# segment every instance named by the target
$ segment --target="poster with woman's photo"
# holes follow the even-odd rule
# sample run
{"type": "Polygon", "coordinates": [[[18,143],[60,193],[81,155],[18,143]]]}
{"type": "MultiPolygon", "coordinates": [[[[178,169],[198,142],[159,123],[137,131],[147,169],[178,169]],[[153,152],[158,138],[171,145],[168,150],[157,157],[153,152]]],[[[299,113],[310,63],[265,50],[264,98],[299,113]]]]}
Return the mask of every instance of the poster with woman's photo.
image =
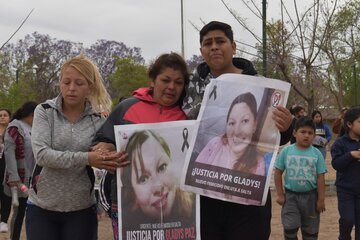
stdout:
{"type": "Polygon", "coordinates": [[[181,174],[189,146],[189,142],[194,131],[195,121],[178,121],[149,124],[123,125],[115,126],[115,136],[118,151],[124,151],[128,154],[127,158],[131,163],[127,166],[117,170],[117,185],[119,229],[119,239],[128,240],[147,239],[151,240],[194,239],[199,239],[199,210],[198,197],[193,193],[185,192],[180,189],[180,182],[181,174]]]}
{"type": "Polygon", "coordinates": [[[181,182],[182,189],[210,197],[238,203],[254,205],[265,205],[271,175],[271,170],[276,157],[280,140],[280,134],[272,118],[272,112],[277,105],[286,106],[290,84],[282,81],[260,77],[237,74],[224,74],[213,80],[207,85],[198,118],[199,124],[189,150],[183,172],[181,182]]]}

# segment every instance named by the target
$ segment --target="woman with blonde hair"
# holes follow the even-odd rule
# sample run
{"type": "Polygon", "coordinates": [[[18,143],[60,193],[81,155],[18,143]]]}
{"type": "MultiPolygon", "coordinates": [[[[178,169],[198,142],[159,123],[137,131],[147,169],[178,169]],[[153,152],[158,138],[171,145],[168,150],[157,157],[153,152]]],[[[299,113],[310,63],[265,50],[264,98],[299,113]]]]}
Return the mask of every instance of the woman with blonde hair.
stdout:
{"type": "Polygon", "coordinates": [[[46,101],[38,106],[35,111],[32,132],[32,145],[36,163],[32,177],[29,192],[28,206],[26,212],[26,226],[27,240],[86,240],[97,239],[97,224],[96,203],[94,191],[94,175],[92,167],[114,171],[117,167],[121,167],[123,158],[121,153],[113,152],[90,152],[93,137],[105,120],[101,113],[110,110],[111,100],[105,88],[97,67],[87,58],[82,54],[65,62],[61,68],[60,75],[60,94],[56,98],[46,101]]]}

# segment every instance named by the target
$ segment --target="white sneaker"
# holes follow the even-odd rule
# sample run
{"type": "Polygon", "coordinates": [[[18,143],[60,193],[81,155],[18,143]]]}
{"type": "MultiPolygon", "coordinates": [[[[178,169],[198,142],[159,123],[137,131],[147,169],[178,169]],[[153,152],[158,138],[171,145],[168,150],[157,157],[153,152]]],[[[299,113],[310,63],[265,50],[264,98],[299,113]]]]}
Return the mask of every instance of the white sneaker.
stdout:
{"type": "Polygon", "coordinates": [[[8,228],[7,223],[1,222],[0,225],[0,231],[1,233],[5,233],[8,232],[8,228]]]}

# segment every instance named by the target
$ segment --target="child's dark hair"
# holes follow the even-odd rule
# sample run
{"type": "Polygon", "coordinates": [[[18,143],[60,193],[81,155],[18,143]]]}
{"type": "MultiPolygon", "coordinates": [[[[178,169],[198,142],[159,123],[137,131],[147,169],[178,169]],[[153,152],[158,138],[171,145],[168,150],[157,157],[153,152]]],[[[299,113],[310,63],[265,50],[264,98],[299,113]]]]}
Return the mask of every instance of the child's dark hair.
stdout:
{"type": "Polygon", "coordinates": [[[357,119],[360,117],[360,106],[355,106],[357,107],[352,107],[346,111],[346,112],[344,116],[344,126],[346,133],[349,133],[349,129],[350,130],[348,126],[349,122],[351,124],[357,119]]]}
{"type": "Polygon", "coordinates": [[[290,112],[292,115],[296,115],[298,113],[303,110],[305,110],[302,106],[296,105],[298,106],[295,106],[291,108],[290,107],[290,112]]]}
{"type": "Polygon", "coordinates": [[[21,108],[17,109],[13,116],[13,119],[15,119],[19,120],[24,118],[32,114],[33,114],[35,109],[38,104],[36,102],[32,101],[28,101],[24,103],[21,108]]]}
{"type": "Polygon", "coordinates": [[[205,25],[200,31],[200,43],[201,45],[204,36],[210,31],[219,30],[223,32],[224,32],[225,36],[230,39],[231,42],[233,42],[233,32],[231,26],[225,23],[216,21],[211,21],[211,22],[205,25]]]}
{"type": "Polygon", "coordinates": [[[311,118],[307,116],[303,116],[296,120],[295,126],[294,128],[296,132],[299,128],[305,127],[309,127],[313,129],[315,132],[316,128],[315,125],[312,119],[313,118],[311,118]]]}

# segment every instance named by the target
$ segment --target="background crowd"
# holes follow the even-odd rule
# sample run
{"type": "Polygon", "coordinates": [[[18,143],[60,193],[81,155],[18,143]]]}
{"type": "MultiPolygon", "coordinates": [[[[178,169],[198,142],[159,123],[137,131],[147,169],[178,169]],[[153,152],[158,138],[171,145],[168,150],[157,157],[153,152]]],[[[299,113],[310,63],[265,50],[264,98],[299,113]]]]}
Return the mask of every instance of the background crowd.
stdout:
{"type": "MultiPolygon", "coordinates": [[[[205,88],[211,79],[226,73],[257,75],[251,62],[241,58],[233,58],[236,48],[231,27],[225,23],[213,21],[205,25],[200,32],[200,51],[204,60],[190,77],[185,61],[177,53],[169,53],[159,56],[148,69],[149,86],[135,90],[132,97],[121,101],[111,112],[111,100],[107,92],[98,69],[92,61],[82,54],[68,60],[60,67],[60,95],[41,103],[27,102],[12,116],[8,110],[0,109],[1,156],[0,160],[2,185],[0,189],[1,211],[0,233],[9,231],[12,240],[20,239],[21,227],[25,216],[27,240],[97,239],[98,209],[100,196],[96,198],[94,188],[94,168],[106,171],[111,174],[118,168],[122,168],[128,172],[130,180],[138,173],[134,165],[146,165],[137,156],[133,156],[127,151],[116,152],[113,125],[174,121],[197,118],[205,88]],[[11,207],[13,212],[11,221],[8,220],[11,207]]],[[[326,171],[324,160],[333,138],[329,125],[323,120],[321,111],[315,110],[306,118],[305,107],[297,106],[289,109],[279,106],[272,111],[273,120],[281,137],[281,146],[291,141],[291,145],[283,149],[275,165],[276,173],[277,201],[283,208],[284,237],[294,240],[300,227],[304,239],[317,239],[321,212],[325,211],[324,198],[324,175],[326,171]],[[286,173],[288,156],[303,155],[315,162],[308,168],[312,173],[308,177],[312,179],[305,188],[292,181],[286,173]],[[312,222],[302,222],[301,216],[317,215],[312,222]],[[288,204],[302,202],[300,209],[288,204]],[[287,214],[295,209],[297,214],[287,214]],[[282,183],[282,175],[285,171],[285,179],[282,183]]],[[[341,117],[334,123],[333,130],[339,137],[331,148],[333,166],[339,173],[336,181],[339,204],[339,239],[348,239],[355,224],[356,239],[360,239],[359,212],[360,195],[356,184],[360,184],[359,171],[360,147],[358,143],[360,138],[360,113],[358,107],[342,110],[341,117]]],[[[238,204],[200,196],[201,239],[236,239],[240,236],[245,239],[264,240],[269,239],[271,228],[271,196],[269,192],[265,206],[238,204]]],[[[112,181],[109,214],[112,220],[114,239],[119,238],[116,176],[112,181]]],[[[132,195],[138,196],[136,211],[145,211],[134,186],[132,195]]],[[[256,164],[246,166],[250,172],[256,164]]],[[[166,152],[166,146],[161,148],[166,152]]]]}

